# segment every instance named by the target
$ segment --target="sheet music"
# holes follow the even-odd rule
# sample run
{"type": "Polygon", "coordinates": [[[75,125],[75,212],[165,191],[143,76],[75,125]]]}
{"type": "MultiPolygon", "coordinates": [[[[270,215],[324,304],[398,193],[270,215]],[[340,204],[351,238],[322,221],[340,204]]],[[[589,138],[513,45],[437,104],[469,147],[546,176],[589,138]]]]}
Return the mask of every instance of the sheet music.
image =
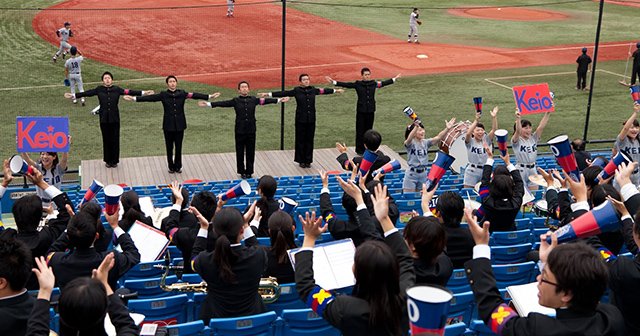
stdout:
{"type": "MultiPolygon", "coordinates": [[[[131,227],[128,232],[140,254],[140,262],[148,262],[157,260],[162,255],[169,243],[169,241],[163,232],[138,221],[136,221],[131,227]]],[[[120,244],[117,248],[118,251],[123,252],[120,244]]]]}
{"type": "MultiPolygon", "coordinates": [[[[355,279],[352,270],[355,252],[355,247],[351,239],[342,240],[316,245],[314,248],[313,261],[314,279],[316,284],[327,290],[331,290],[351,286],[355,284],[355,279]]],[[[291,262],[295,270],[295,255],[300,249],[293,249],[288,251],[291,262]]]]}
{"type": "Polygon", "coordinates": [[[151,197],[147,196],[148,197],[140,197],[139,200],[139,204],[142,211],[145,215],[145,216],[152,217],[155,211],[152,201],[151,197]]]}
{"type": "Polygon", "coordinates": [[[550,316],[555,316],[555,311],[554,309],[542,306],[538,302],[538,293],[537,282],[529,283],[529,284],[513,286],[509,286],[506,288],[508,293],[512,299],[513,306],[514,306],[521,317],[527,317],[531,312],[535,312],[550,316]]]}

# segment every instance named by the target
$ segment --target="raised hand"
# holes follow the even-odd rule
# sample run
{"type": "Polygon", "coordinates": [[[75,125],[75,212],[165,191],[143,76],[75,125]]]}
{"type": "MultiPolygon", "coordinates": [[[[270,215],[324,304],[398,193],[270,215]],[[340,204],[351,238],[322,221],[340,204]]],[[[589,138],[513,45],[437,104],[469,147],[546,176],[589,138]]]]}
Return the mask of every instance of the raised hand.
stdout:
{"type": "Polygon", "coordinates": [[[182,186],[177,182],[179,181],[173,181],[169,186],[170,190],[171,190],[175,200],[175,204],[182,205],[184,201],[184,199],[182,195],[182,186]]]}
{"type": "Polygon", "coordinates": [[[124,100],[129,101],[134,101],[134,98],[132,96],[128,95],[124,95],[123,98],[124,100]]]}
{"type": "Polygon", "coordinates": [[[629,212],[623,202],[621,202],[615,199],[610,196],[607,196],[607,200],[611,202],[615,208],[618,213],[621,217],[625,216],[630,215],[629,212]]]}
{"type": "Polygon", "coordinates": [[[194,215],[198,220],[201,229],[203,229],[208,230],[209,224],[209,219],[204,218],[204,216],[200,213],[198,209],[192,206],[188,207],[188,211],[194,215]]]}
{"type": "Polygon", "coordinates": [[[50,300],[51,292],[54,287],[55,283],[55,277],[51,267],[48,267],[47,262],[44,256],[39,257],[35,258],[36,268],[32,268],[32,270],[35,274],[38,280],[39,286],[38,299],[50,300]]]}
{"type": "Polygon", "coordinates": [[[476,245],[488,245],[489,241],[489,230],[490,222],[485,222],[482,228],[477,224],[477,219],[475,215],[473,215],[473,209],[468,207],[464,208],[464,216],[467,223],[468,223],[469,229],[472,235],[476,245]]]}
{"type": "Polygon", "coordinates": [[[346,153],[347,151],[347,149],[346,144],[342,143],[336,142],[336,149],[341,153],[346,153]]]}
{"type": "Polygon", "coordinates": [[[313,247],[318,237],[323,233],[327,231],[329,225],[322,225],[323,221],[321,216],[316,218],[315,210],[310,215],[307,211],[304,218],[299,214],[299,218],[303,225],[303,230],[305,235],[303,243],[303,247],[313,247]]]}
{"type": "Polygon", "coordinates": [[[490,112],[491,117],[494,118],[496,117],[499,111],[499,107],[497,106],[495,106],[490,112]]]}
{"type": "Polygon", "coordinates": [[[198,106],[203,107],[208,107],[208,105],[206,101],[198,101],[198,106]]]}
{"type": "Polygon", "coordinates": [[[328,188],[328,175],[326,171],[322,170],[321,170],[319,174],[320,174],[321,179],[322,183],[322,187],[324,188],[328,188]]]}
{"type": "Polygon", "coordinates": [[[619,185],[621,187],[627,184],[631,183],[630,177],[633,173],[637,167],[638,163],[636,162],[631,162],[630,164],[626,164],[624,162],[619,165],[617,169],[616,168],[615,178],[619,185]]]}
{"type": "Polygon", "coordinates": [[[209,94],[209,99],[213,99],[218,98],[221,94],[220,92],[216,92],[212,94],[209,94]]]}
{"type": "MultiPolygon", "coordinates": [[[[582,173],[580,176],[580,182],[575,182],[572,178],[567,177],[566,180],[572,193],[576,199],[576,203],[577,202],[587,201],[587,188],[585,182],[584,176],[582,173]]],[[[565,176],[568,176],[569,176],[567,172],[563,170],[565,176]]]]}
{"type": "Polygon", "coordinates": [[[393,228],[393,224],[390,220],[388,216],[388,205],[387,186],[380,184],[376,184],[374,191],[374,195],[370,196],[373,204],[375,215],[378,220],[381,224],[384,231],[388,231],[389,229],[393,228]]]}
{"type": "Polygon", "coordinates": [[[548,187],[554,186],[554,179],[552,175],[543,169],[539,167],[537,167],[537,170],[539,173],[544,179],[547,184],[548,187]]]}
{"type": "Polygon", "coordinates": [[[6,187],[9,185],[13,178],[11,169],[10,168],[9,160],[4,160],[3,165],[3,170],[4,178],[3,176],[2,186],[6,187]]]}
{"type": "Polygon", "coordinates": [[[455,124],[456,120],[455,116],[454,118],[452,118],[448,121],[445,120],[445,125],[447,129],[451,129],[455,124]]]}
{"type": "Polygon", "coordinates": [[[74,97],[75,95],[68,92],[65,92],[64,95],[65,98],[70,99],[74,97]]]}
{"type": "Polygon", "coordinates": [[[421,200],[421,207],[423,211],[423,214],[427,213],[431,211],[429,205],[437,189],[437,183],[436,185],[431,191],[427,191],[427,185],[423,183],[422,187],[421,200]]]}
{"type": "Polygon", "coordinates": [[[546,264],[549,253],[558,245],[558,242],[556,234],[551,232],[547,232],[547,233],[541,235],[540,238],[540,242],[539,255],[540,261],[546,264]],[[551,236],[551,244],[547,243],[547,237],[551,236]]]}
{"type": "Polygon", "coordinates": [[[353,181],[354,180],[344,181],[340,176],[336,176],[337,181],[338,179],[339,184],[344,191],[346,193],[350,196],[355,199],[357,204],[363,203],[362,202],[362,193],[360,189],[353,181]]]}
{"type": "Polygon", "coordinates": [[[334,92],[340,94],[344,93],[346,91],[343,89],[334,89],[334,92]]]}
{"type": "Polygon", "coordinates": [[[327,81],[328,82],[332,84],[333,84],[334,80],[330,77],[329,76],[325,76],[325,78],[327,81]]]}
{"type": "Polygon", "coordinates": [[[280,98],[280,102],[288,102],[290,99],[290,97],[282,97],[284,98],[280,98]]]}

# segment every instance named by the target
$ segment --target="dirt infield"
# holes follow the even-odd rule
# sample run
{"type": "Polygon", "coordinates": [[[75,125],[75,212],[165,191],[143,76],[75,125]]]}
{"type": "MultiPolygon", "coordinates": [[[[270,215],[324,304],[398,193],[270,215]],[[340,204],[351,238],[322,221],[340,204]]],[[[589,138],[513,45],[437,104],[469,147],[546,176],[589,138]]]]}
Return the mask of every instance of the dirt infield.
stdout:
{"type": "MultiPolygon", "coordinates": [[[[76,34],[72,41],[88,58],[116,66],[128,68],[159,76],[175,74],[183,79],[232,88],[240,80],[248,80],[254,88],[278,87],[280,83],[280,34],[281,6],[271,3],[251,6],[251,12],[244,6],[236,6],[236,18],[226,19],[226,0],[184,0],[179,6],[222,5],[213,9],[137,10],[119,10],[110,12],[113,16],[98,10],[71,10],[81,8],[141,8],[175,6],[174,0],[71,0],[54,6],[37,14],[32,23],[34,31],[57,48],[58,44],[54,32],[65,21],[71,21],[76,34]]],[[[389,77],[399,73],[410,75],[565,64],[573,64],[583,45],[550,46],[527,49],[510,49],[440,44],[408,44],[403,37],[394,38],[288,8],[287,17],[286,85],[296,84],[298,75],[303,72],[309,73],[318,85],[326,74],[340,80],[358,79],[360,67],[369,66],[376,78],[389,77]]],[[[625,59],[629,43],[602,44],[599,60],[625,59]]]]}
{"type": "Polygon", "coordinates": [[[519,8],[517,7],[510,7],[500,8],[490,7],[488,8],[469,8],[451,9],[447,11],[449,14],[458,16],[481,19],[503,20],[514,21],[548,21],[563,20],[569,18],[569,15],[560,12],[545,10],[519,8]]]}
{"type": "MultiPolygon", "coordinates": [[[[629,0],[621,1],[609,0],[605,0],[605,2],[609,4],[613,4],[623,6],[636,7],[640,7],[640,1],[633,1],[629,0]]],[[[594,0],[595,2],[599,2],[598,0],[594,0]]]]}

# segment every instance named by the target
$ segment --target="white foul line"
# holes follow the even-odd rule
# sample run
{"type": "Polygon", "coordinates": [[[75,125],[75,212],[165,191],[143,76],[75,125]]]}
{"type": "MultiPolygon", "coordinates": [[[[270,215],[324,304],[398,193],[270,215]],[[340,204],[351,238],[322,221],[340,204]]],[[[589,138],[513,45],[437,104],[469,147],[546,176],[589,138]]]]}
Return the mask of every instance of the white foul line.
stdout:
{"type": "MultiPolygon", "coordinates": [[[[537,52],[557,51],[574,50],[580,50],[584,47],[582,46],[578,46],[574,47],[562,47],[558,48],[538,49],[516,50],[499,52],[502,54],[526,53],[537,52]]],[[[601,45],[598,47],[602,48],[611,47],[628,46],[632,44],[633,43],[626,43],[624,44],[613,44],[601,45]]]]}
{"type": "Polygon", "coordinates": [[[493,81],[489,79],[483,79],[486,81],[493,84],[504,88],[510,90],[512,90],[512,88],[497,82],[493,81]]]}
{"type": "MultiPolygon", "coordinates": [[[[282,69],[279,67],[275,67],[271,68],[256,69],[221,72],[215,72],[195,74],[189,74],[177,75],[176,77],[182,78],[189,77],[197,77],[219,75],[238,74],[256,72],[264,72],[280,70],[282,69]]],[[[286,70],[290,70],[325,67],[333,66],[350,65],[368,63],[377,63],[377,60],[372,60],[370,61],[359,61],[336,63],[318,64],[314,65],[296,66],[286,67],[286,70]]],[[[16,87],[0,88],[0,91],[9,91],[20,90],[39,89],[61,87],[66,87],[62,84],[48,84],[48,85],[16,87]]],[[[159,80],[165,79],[165,77],[144,77],[146,78],[128,79],[120,80],[117,82],[137,82],[159,80]]],[[[85,82],[84,85],[97,85],[103,83],[100,81],[98,82],[85,82]]]]}
{"type": "MultiPolygon", "coordinates": [[[[485,78],[484,80],[495,85],[502,87],[509,90],[512,90],[512,88],[508,86],[502,84],[495,81],[494,80],[514,79],[523,78],[542,77],[560,75],[575,74],[575,71],[571,71],[569,72],[561,72],[541,74],[523,75],[515,76],[511,76],[491,78],[485,78]]],[[[596,71],[605,73],[617,76],[627,78],[631,77],[627,76],[606,70],[602,69],[597,69],[596,71]]]]}

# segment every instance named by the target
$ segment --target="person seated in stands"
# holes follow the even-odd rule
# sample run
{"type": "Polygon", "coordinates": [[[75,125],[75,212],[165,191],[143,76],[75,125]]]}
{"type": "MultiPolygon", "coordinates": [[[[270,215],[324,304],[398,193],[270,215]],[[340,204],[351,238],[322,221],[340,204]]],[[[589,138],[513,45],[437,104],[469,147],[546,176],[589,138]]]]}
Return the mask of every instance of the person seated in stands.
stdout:
{"type": "MultiPolygon", "coordinates": [[[[364,200],[367,207],[369,211],[370,215],[375,227],[379,233],[379,237],[381,240],[383,232],[382,228],[375,215],[374,211],[373,204],[369,195],[373,194],[377,185],[382,184],[381,180],[385,175],[381,173],[374,177],[373,180],[365,184],[364,181],[367,179],[360,179],[359,182],[360,189],[364,191],[365,195],[364,200]]],[[[392,222],[396,224],[400,216],[399,210],[394,198],[393,198],[389,192],[387,196],[388,200],[388,215],[392,222]]]]}
{"type": "MultiPolygon", "coordinates": [[[[88,202],[81,205],[80,210],[91,216],[95,221],[97,237],[93,245],[96,252],[104,252],[111,248],[111,245],[113,236],[113,232],[111,228],[107,230],[101,222],[102,207],[97,202],[88,202]]],[[[47,254],[54,252],[64,252],[74,247],[70,242],[68,236],[66,229],[50,247],[47,254]]],[[[66,211],[71,211],[74,216],[72,208],[71,209],[68,205],[66,211]]]]}
{"type": "Polygon", "coordinates": [[[145,215],[141,209],[137,192],[133,190],[130,190],[123,193],[120,199],[120,201],[123,207],[124,213],[121,220],[119,222],[119,226],[126,232],[128,232],[131,226],[137,221],[139,221],[149,226],[153,227],[153,221],[151,217],[145,215]]]}
{"type": "MultiPolygon", "coordinates": [[[[52,252],[47,255],[47,264],[52,267],[55,274],[57,287],[63,288],[75,278],[90,276],[92,269],[98,266],[109,252],[97,252],[94,246],[97,237],[95,217],[82,209],[69,221],[67,232],[69,242],[73,249],[70,253],[58,252],[52,252]]],[[[114,252],[114,266],[109,273],[109,283],[112,288],[117,288],[118,279],[140,262],[140,254],[129,234],[124,232],[118,225],[118,212],[112,215],[105,214],[108,222],[111,227],[116,238],[123,251],[122,253],[114,252]]]]}
{"type": "Polygon", "coordinates": [[[538,303],[543,306],[555,309],[556,317],[533,312],[526,317],[520,317],[517,312],[504,302],[497,287],[491,264],[491,250],[488,244],[489,240],[490,222],[485,222],[483,227],[479,226],[470,209],[466,209],[465,215],[476,244],[474,248],[473,259],[465,263],[466,274],[478,305],[478,315],[491,330],[498,335],[625,335],[625,327],[622,315],[618,309],[612,305],[598,303],[606,290],[608,281],[608,270],[600,256],[590,247],[583,243],[557,245],[557,236],[549,233],[541,235],[540,260],[541,274],[537,276],[538,286],[538,303]],[[548,244],[546,240],[551,235],[552,243],[548,244]]]}
{"type": "MultiPolygon", "coordinates": [[[[320,196],[320,211],[327,225],[332,237],[336,240],[350,238],[353,240],[355,246],[358,246],[365,241],[371,239],[378,240],[382,239],[381,234],[376,229],[374,225],[363,225],[363,221],[372,221],[370,213],[364,200],[365,196],[370,198],[368,189],[363,190],[354,182],[354,178],[356,171],[355,168],[351,179],[345,182],[341,177],[335,176],[344,192],[342,199],[342,204],[348,216],[347,220],[341,219],[336,216],[332,205],[328,187],[328,174],[323,171],[320,174],[323,186],[320,196]]],[[[364,181],[364,178],[359,179],[364,181]]]]}
{"type": "MultiPolygon", "coordinates": [[[[593,188],[590,197],[590,203],[592,208],[600,205],[609,199],[613,199],[621,203],[622,198],[619,192],[614,188],[612,184],[604,184],[602,185],[598,185],[593,188]]],[[[604,232],[597,235],[603,245],[615,255],[619,254],[624,242],[623,236],[621,230],[609,232],[604,232]]]]}
{"type": "MultiPolygon", "coordinates": [[[[301,218],[305,233],[303,245],[299,252],[295,254],[295,266],[296,287],[301,299],[305,303],[344,335],[404,335],[408,333],[409,324],[407,311],[406,290],[415,283],[415,276],[412,257],[401,235],[387,215],[388,202],[386,198],[387,191],[385,186],[377,185],[373,202],[376,216],[384,231],[384,241],[368,240],[357,247],[354,258],[353,272],[356,281],[352,295],[335,296],[315,283],[313,265],[315,243],[319,236],[327,230],[327,224],[323,225],[323,217],[316,218],[315,212],[305,214],[305,218],[301,218]]],[[[376,231],[372,226],[373,221],[361,222],[366,231],[376,231]]],[[[350,183],[351,187],[358,189],[355,184],[350,183]]]]}
{"type": "Polygon", "coordinates": [[[200,318],[208,325],[211,318],[237,317],[261,313],[265,311],[265,306],[258,291],[260,280],[268,265],[268,259],[266,251],[258,245],[257,239],[251,229],[245,229],[255,212],[255,205],[243,216],[237,209],[230,207],[219,209],[213,218],[212,227],[218,235],[213,252],[206,251],[210,222],[194,208],[190,208],[199,220],[200,226],[193,249],[192,267],[207,284],[207,295],[200,312],[200,318]],[[244,247],[241,243],[244,237],[244,247]]]}
{"type": "MultiPolygon", "coordinates": [[[[480,194],[482,201],[481,209],[477,212],[484,218],[481,220],[491,222],[491,232],[498,231],[508,231],[515,230],[515,219],[522,205],[524,193],[524,183],[519,171],[509,160],[509,152],[500,158],[505,162],[509,174],[499,173],[494,173],[492,177],[494,159],[490,154],[483,168],[483,174],[480,189],[480,194]]],[[[485,143],[485,149],[488,153],[492,153],[492,151],[485,143]]],[[[499,165],[496,169],[497,172],[499,168],[504,171],[499,165]]]]}
{"type": "Polygon", "coordinates": [[[271,175],[264,175],[258,179],[257,191],[260,198],[257,202],[257,208],[259,208],[261,213],[261,218],[256,235],[259,237],[270,237],[268,225],[268,220],[272,214],[279,210],[279,202],[273,198],[277,189],[277,182],[271,175]]]}
{"type": "Polygon", "coordinates": [[[25,286],[31,274],[32,260],[30,251],[26,245],[19,240],[12,238],[0,238],[0,314],[2,322],[0,325],[0,334],[7,336],[22,336],[26,334],[28,316],[32,309],[35,300],[27,291],[25,286]]]}
{"type": "MultiPolygon", "coordinates": [[[[269,218],[268,223],[268,231],[270,239],[270,247],[263,247],[267,251],[268,265],[264,277],[271,276],[277,278],[279,284],[287,283],[291,283],[295,282],[294,271],[288,256],[287,250],[297,248],[294,236],[295,228],[294,221],[290,214],[280,210],[273,213],[269,218]]],[[[260,209],[256,204],[256,212],[255,219],[251,221],[251,226],[257,230],[257,227],[261,221],[262,214],[260,209]]]]}
{"type": "MultiPolygon", "coordinates": [[[[115,329],[117,335],[127,336],[139,335],[139,329],[135,324],[126,307],[111,287],[108,279],[115,262],[114,253],[108,253],[96,269],[87,271],[92,277],[79,277],[70,282],[63,289],[59,298],[58,307],[60,318],[60,336],[84,336],[107,335],[104,325],[107,312],[111,322],[115,329]]],[[[28,322],[27,336],[49,336],[49,311],[51,294],[56,280],[51,268],[47,266],[44,257],[36,258],[37,267],[33,269],[39,282],[39,292],[28,322]]]]}
{"type": "Polygon", "coordinates": [[[450,259],[444,252],[447,241],[446,233],[444,228],[436,217],[415,216],[409,221],[403,231],[403,236],[414,259],[414,265],[417,284],[432,284],[442,286],[446,285],[453,272],[453,265],[450,259]]]}
{"type": "MultiPolygon", "coordinates": [[[[42,216],[42,200],[36,195],[26,195],[15,201],[12,211],[17,228],[17,232],[13,229],[6,229],[0,234],[4,237],[15,237],[25,243],[29,248],[33,257],[45,256],[50,246],[62,233],[65,229],[70,217],[66,211],[60,211],[57,218],[49,220],[46,225],[39,230],[38,229],[42,216]]],[[[42,173],[38,169],[33,169],[33,174],[26,174],[27,178],[40,188],[44,190],[48,196],[52,199],[59,209],[65,209],[67,204],[72,204],[66,194],[55,187],[50,185],[44,181],[42,173]]],[[[11,181],[11,172],[9,168],[9,163],[5,159],[4,166],[4,181],[11,181]]],[[[37,279],[31,276],[26,285],[28,290],[37,289],[37,279]]],[[[4,193],[4,186],[1,193],[4,193]]]]}
{"type": "MultiPolygon", "coordinates": [[[[391,161],[391,159],[381,151],[378,149],[382,141],[382,135],[377,131],[370,129],[365,132],[363,136],[363,144],[366,149],[376,153],[378,155],[376,160],[372,165],[371,170],[374,171],[380,168],[385,164],[391,161]]],[[[347,154],[347,149],[346,144],[336,143],[336,149],[341,153],[336,159],[345,170],[351,171],[355,168],[352,165],[359,166],[363,158],[362,156],[357,156],[350,160],[347,154]]],[[[367,183],[374,178],[371,174],[366,177],[365,182],[367,183]]]]}
{"type": "MultiPolygon", "coordinates": [[[[436,206],[436,210],[440,217],[440,220],[446,233],[446,246],[445,253],[450,259],[455,269],[462,268],[464,263],[472,258],[473,239],[467,227],[461,227],[461,222],[465,205],[463,199],[458,193],[450,191],[446,191],[439,196],[436,206]]],[[[437,188],[434,188],[431,192],[427,192],[423,185],[422,208],[424,216],[432,216],[431,212],[429,208],[429,204],[437,188]]]]}
{"type": "MultiPolygon", "coordinates": [[[[190,261],[192,257],[192,252],[193,248],[199,228],[189,227],[183,227],[173,226],[179,223],[173,220],[168,222],[167,231],[166,235],[170,242],[180,250],[184,261],[188,261],[184,264],[183,273],[193,273],[190,261]]],[[[222,207],[224,203],[221,201],[217,203],[215,195],[209,191],[202,191],[195,194],[191,202],[191,206],[197,210],[205,218],[210,222],[213,218],[217,209],[222,207]]],[[[182,188],[175,180],[170,186],[174,199],[174,206],[181,206],[184,202],[182,188]]],[[[213,227],[209,227],[206,251],[214,251],[217,235],[213,230],[213,227]]]]}
{"type": "MultiPolygon", "coordinates": [[[[194,215],[188,211],[189,205],[189,191],[185,188],[181,188],[181,202],[178,204],[176,194],[172,192],[171,199],[173,205],[168,216],[161,220],[161,231],[168,233],[169,229],[177,227],[180,228],[184,227],[191,228],[198,228],[198,222],[194,215]]],[[[173,185],[178,185],[177,181],[174,181],[173,185]]]]}

